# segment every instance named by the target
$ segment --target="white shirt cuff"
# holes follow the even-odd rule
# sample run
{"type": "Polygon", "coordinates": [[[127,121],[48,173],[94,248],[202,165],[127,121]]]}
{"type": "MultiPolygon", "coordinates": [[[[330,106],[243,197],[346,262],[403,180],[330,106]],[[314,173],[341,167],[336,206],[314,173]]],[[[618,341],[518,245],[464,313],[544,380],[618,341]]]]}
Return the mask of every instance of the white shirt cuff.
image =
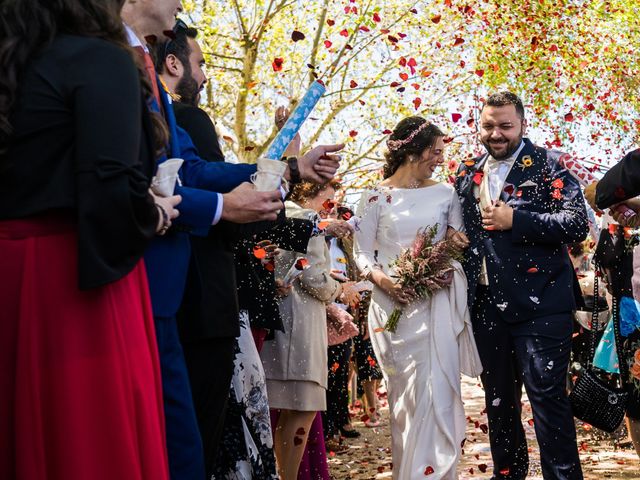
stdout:
{"type": "Polygon", "coordinates": [[[212,225],[216,225],[220,220],[222,215],[223,205],[223,195],[219,193],[217,193],[218,197],[218,199],[216,211],[214,217],[212,221],[212,225]]]}

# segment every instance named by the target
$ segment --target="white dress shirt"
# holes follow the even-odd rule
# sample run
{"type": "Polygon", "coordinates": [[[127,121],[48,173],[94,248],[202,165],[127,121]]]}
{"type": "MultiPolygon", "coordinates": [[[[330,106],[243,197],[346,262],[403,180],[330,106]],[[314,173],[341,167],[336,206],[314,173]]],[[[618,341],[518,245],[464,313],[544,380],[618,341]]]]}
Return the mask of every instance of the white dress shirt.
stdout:
{"type": "Polygon", "coordinates": [[[495,201],[498,199],[503,188],[507,177],[509,173],[525,144],[522,140],[521,143],[517,150],[508,158],[500,160],[494,159],[490,154],[488,157],[485,169],[488,176],[488,183],[491,199],[495,201]]]}

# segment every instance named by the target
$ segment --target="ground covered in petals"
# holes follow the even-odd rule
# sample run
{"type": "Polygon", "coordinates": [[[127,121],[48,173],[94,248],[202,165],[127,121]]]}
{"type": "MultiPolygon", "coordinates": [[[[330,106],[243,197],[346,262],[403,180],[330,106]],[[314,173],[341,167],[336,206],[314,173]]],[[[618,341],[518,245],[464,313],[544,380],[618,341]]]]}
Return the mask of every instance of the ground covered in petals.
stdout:
{"type": "MultiPolygon", "coordinates": [[[[391,479],[392,465],[390,446],[390,434],[386,396],[382,394],[382,420],[378,428],[366,428],[362,419],[365,414],[358,409],[352,410],[353,424],[362,434],[360,438],[343,440],[351,446],[346,452],[338,454],[328,452],[331,474],[335,480],[391,479]]],[[[616,479],[636,479],[640,477],[640,464],[634,451],[624,437],[624,432],[614,435],[605,435],[591,428],[587,425],[578,424],[578,440],[585,479],[593,480],[605,478],[616,479]]],[[[492,467],[487,430],[487,417],[484,411],[483,391],[476,381],[464,377],[463,382],[463,397],[468,418],[467,440],[462,461],[459,470],[460,479],[479,479],[491,477],[492,467]]],[[[531,468],[529,480],[542,480],[539,464],[539,454],[535,438],[531,409],[525,397],[524,413],[525,429],[529,440],[531,468]]]]}

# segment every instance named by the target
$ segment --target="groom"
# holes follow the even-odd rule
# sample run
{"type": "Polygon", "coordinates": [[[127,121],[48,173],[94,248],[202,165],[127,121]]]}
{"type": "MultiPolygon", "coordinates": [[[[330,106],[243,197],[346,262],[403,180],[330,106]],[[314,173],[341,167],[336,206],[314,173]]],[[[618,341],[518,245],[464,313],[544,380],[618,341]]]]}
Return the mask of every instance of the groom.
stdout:
{"type": "Polygon", "coordinates": [[[514,93],[502,92],[490,96],[483,107],[480,122],[480,139],[488,153],[461,164],[455,186],[462,203],[464,221],[470,244],[464,264],[469,284],[469,300],[475,337],[484,369],[481,378],[484,386],[495,479],[524,479],[528,471],[528,448],[521,420],[521,398],[523,383],[532,407],[536,435],[540,448],[542,472],[545,479],[582,479],[572,412],[565,390],[572,334],[572,312],[575,308],[574,275],[565,245],[584,240],[588,231],[587,214],[579,185],[557,162],[558,153],[533,145],[524,135],[526,124],[523,103],[514,93]]]}

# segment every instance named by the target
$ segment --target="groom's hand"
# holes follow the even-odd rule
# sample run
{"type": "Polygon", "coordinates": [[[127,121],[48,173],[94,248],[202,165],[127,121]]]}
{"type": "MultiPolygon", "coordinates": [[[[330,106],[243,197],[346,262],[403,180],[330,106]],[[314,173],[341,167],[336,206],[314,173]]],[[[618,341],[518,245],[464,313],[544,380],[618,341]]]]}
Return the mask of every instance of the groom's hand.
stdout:
{"type": "Polygon", "coordinates": [[[486,230],[497,230],[502,231],[511,229],[513,222],[513,208],[498,199],[494,205],[485,207],[482,213],[482,218],[483,228],[486,230]]]}

